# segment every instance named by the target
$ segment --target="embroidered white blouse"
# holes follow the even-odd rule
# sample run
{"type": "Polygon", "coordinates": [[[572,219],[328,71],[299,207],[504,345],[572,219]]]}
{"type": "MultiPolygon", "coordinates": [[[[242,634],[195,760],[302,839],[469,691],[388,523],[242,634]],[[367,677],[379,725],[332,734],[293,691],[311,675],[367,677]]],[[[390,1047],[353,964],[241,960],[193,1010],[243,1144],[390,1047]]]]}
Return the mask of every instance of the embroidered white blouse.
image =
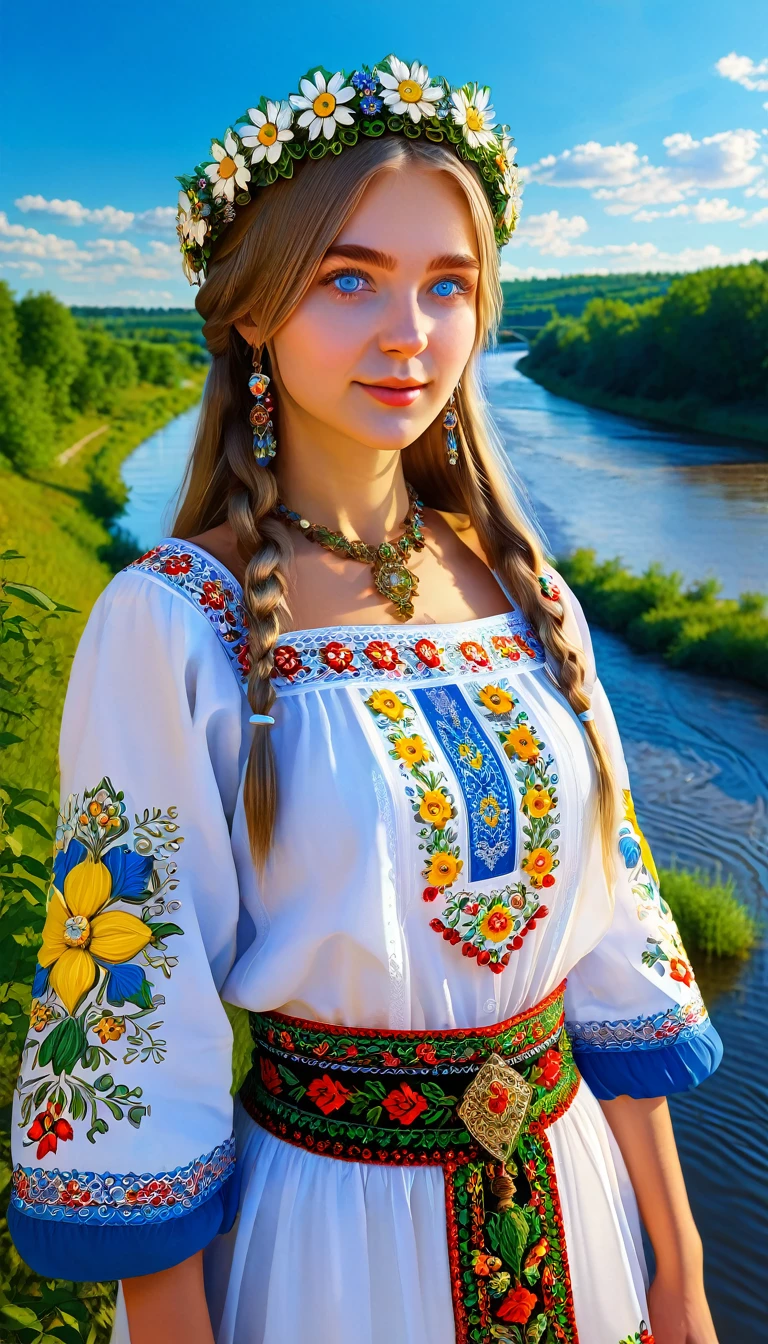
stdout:
{"type": "MultiPolygon", "coordinates": [[[[636,821],[615,721],[591,664],[594,715],[612,754],[623,802],[612,885],[606,882],[596,818],[594,771],[584,729],[549,675],[543,650],[520,612],[444,625],[350,626],[285,634],[275,654],[275,726],[253,728],[244,688],[248,658],[237,581],[203,550],[169,539],[113,579],[93,609],[73,665],[61,732],[62,804],[53,892],[34,990],[33,1018],[14,1105],[15,1159],[11,1230],[22,1255],[47,1277],[118,1279],[163,1268],[206,1246],[208,1294],[219,1343],[288,1344],[309,1337],[341,1344],[446,1344],[454,1328],[439,1188],[443,1170],[356,1166],[296,1149],[260,1129],[237,1105],[233,1138],[231,1030],[220,998],[250,1010],[275,1010],[337,1025],[443,1029],[496,1023],[534,1004],[567,977],[567,1022],[583,1081],[575,1102],[551,1129],[578,1319],[588,1344],[615,1344],[645,1316],[644,1269],[633,1195],[595,1097],[654,1096],[693,1086],[718,1064],[721,1049],[657,881],[653,860],[636,821]],[[271,731],[278,769],[279,806],[274,845],[261,881],[251,862],[242,799],[243,770],[253,731],[271,731]]],[[[577,603],[555,575],[590,656],[589,636],[577,603]]]]}

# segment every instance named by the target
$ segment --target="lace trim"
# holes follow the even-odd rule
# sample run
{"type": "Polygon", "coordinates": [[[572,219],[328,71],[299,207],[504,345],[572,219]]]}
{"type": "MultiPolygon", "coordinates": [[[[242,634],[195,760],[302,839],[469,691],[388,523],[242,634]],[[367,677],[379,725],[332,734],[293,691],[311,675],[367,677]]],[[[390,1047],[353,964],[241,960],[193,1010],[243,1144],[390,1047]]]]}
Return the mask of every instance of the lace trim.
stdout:
{"type": "Polygon", "coordinates": [[[615,1050],[652,1049],[693,1037],[702,1027],[709,1017],[701,998],[687,1004],[676,1004],[649,1017],[638,1017],[630,1020],[577,1022],[567,1020],[566,1027],[575,1052],[586,1050],[615,1050]]]}
{"type": "Polygon", "coordinates": [[[232,1174],[235,1161],[235,1139],[234,1135],[207,1154],[173,1171],[156,1174],[120,1174],[51,1170],[16,1166],[13,1173],[13,1190],[11,1202],[18,1211],[47,1219],[106,1224],[146,1224],[184,1215],[197,1207],[218,1190],[232,1174]]]}
{"type": "MultiPolygon", "coordinates": [[[[489,676],[529,671],[545,664],[545,650],[517,607],[505,614],[440,625],[398,627],[390,625],[367,626],[342,625],[287,633],[275,650],[272,676],[279,694],[294,694],[310,684],[317,686],[346,682],[442,682],[475,674],[489,676]]],[[[191,542],[163,541],[128,566],[177,590],[207,617],[225,650],[240,683],[245,685],[250,669],[246,616],[240,587],[229,572],[191,542]]]]}

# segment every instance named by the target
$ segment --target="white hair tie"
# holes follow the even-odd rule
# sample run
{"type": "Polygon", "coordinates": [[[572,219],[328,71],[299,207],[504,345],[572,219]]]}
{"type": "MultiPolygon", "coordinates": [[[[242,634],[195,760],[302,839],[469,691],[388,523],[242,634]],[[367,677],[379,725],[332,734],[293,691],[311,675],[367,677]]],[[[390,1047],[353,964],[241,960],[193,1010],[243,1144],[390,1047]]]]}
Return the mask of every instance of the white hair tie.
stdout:
{"type": "Polygon", "coordinates": [[[585,723],[594,720],[594,713],[590,708],[578,714],[578,718],[585,723]]]}
{"type": "Polygon", "coordinates": [[[254,713],[249,717],[249,722],[255,724],[259,723],[274,724],[275,720],[272,716],[264,714],[254,713]]]}

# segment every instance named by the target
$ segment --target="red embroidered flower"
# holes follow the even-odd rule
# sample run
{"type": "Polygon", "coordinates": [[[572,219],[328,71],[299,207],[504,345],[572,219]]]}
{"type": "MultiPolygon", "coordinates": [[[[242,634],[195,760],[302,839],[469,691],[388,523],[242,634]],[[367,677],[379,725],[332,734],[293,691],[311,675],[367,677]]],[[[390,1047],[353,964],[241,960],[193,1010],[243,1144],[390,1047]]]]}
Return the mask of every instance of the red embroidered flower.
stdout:
{"type": "Polygon", "coordinates": [[[199,600],[201,606],[217,610],[221,610],[225,608],[226,604],[226,600],[221,589],[220,581],[211,581],[209,580],[202,583],[202,592],[199,600]]]}
{"type": "Polygon", "coordinates": [[[645,1322],[643,1320],[640,1325],[640,1329],[639,1334],[640,1344],[655,1344],[654,1337],[649,1331],[645,1322]]]}
{"type": "Polygon", "coordinates": [[[384,641],[372,640],[363,651],[378,670],[395,670],[400,662],[396,648],[384,641]]]}
{"type": "Polygon", "coordinates": [[[279,1036],[280,1043],[283,1048],[287,1050],[292,1051],[294,1047],[294,1044],[290,1033],[284,1029],[280,1031],[279,1036]]]}
{"type": "Polygon", "coordinates": [[[528,1320],[536,1304],[536,1296],[521,1285],[519,1285],[509,1292],[496,1309],[496,1314],[503,1320],[514,1323],[525,1324],[528,1320]]]}
{"type": "Polygon", "coordinates": [[[274,1095],[278,1095],[282,1090],[282,1085],[279,1073],[277,1068],[273,1061],[263,1056],[259,1060],[259,1065],[261,1078],[267,1090],[274,1095]]]}
{"type": "Polygon", "coordinates": [[[562,1068],[562,1056],[558,1050],[550,1048],[543,1055],[534,1068],[530,1076],[530,1081],[547,1090],[552,1090],[560,1079],[562,1068]]]}
{"type": "Polygon", "coordinates": [[[415,1052],[418,1058],[427,1064],[436,1064],[438,1061],[434,1046],[431,1042],[421,1042],[416,1045],[415,1052]]]}
{"type": "Polygon", "coordinates": [[[322,1112],[326,1116],[345,1105],[351,1095],[351,1091],[326,1074],[320,1078],[312,1081],[307,1090],[307,1095],[322,1112]]]}
{"type": "Polygon", "coordinates": [[[13,1172],[12,1181],[14,1191],[17,1197],[22,1200],[26,1200],[29,1192],[29,1179],[23,1171],[17,1169],[13,1172]]]}
{"type": "Polygon", "coordinates": [[[423,900],[429,902],[433,901],[439,893],[439,888],[434,886],[427,886],[423,892],[423,900]]]}
{"type": "Polygon", "coordinates": [[[536,656],[535,651],[531,646],[520,634],[516,634],[513,638],[520,649],[528,656],[532,658],[536,656]]]}
{"type": "Polygon", "coordinates": [[[687,986],[691,985],[693,978],[693,973],[691,967],[683,960],[679,958],[670,958],[670,974],[672,979],[682,983],[687,986]]]}
{"type": "Polygon", "coordinates": [[[246,676],[251,674],[251,667],[250,651],[246,642],[237,649],[236,654],[238,663],[242,671],[246,676]]]}
{"type": "Polygon", "coordinates": [[[39,1160],[49,1152],[57,1152],[57,1140],[67,1141],[73,1139],[73,1130],[68,1121],[59,1118],[61,1114],[62,1104],[49,1101],[45,1111],[40,1112],[35,1118],[26,1135],[34,1141],[39,1141],[36,1155],[39,1160]]]}
{"type": "Polygon", "coordinates": [[[392,1067],[396,1066],[400,1064],[400,1059],[395,1055],[389,1051],[382,1051],[381,1058],[385,1065],[392,1067]]]}
{"type": "Polygon", "coordinates": [[[354,1044],[349,1044],[346,1048],[346,1057],[355,1057],[358,1053],[358,1047],[354,1044]]]}
{"type": "Polygon", "coordinates": [[[330,1046],[328,1041],[326,1039],[313,1047],[313,1053],[318,1057],[322,1058],[329,1050],[330,1046]]]}
{"type": "Polygon", "coordinates": [[[477,914],[479,910],[479,904],[476,902],[471,902],[464,907],[464,913],[471,916],[477,914]]]}
{"type": "Polygon", "coordinates": [[[434,643],[428,639],[420,639],[414,646],[414,651],[420,661],[428,667],[433,668],[439,668],[441,665],[440,651],[434,643]]]}
{"type": "Polygon", "coordinates": [[[541,885],[544,887],[550,887],[554,885],[556,880],[553,874],[546,874],[541,880],[541,885]]]}
{"type": "Polygon", "coordinates": [[[159,545],[149,550],[137,559],[134,563],[137,566],[149,561],[159,554],[162,548],[159,545]]]}
{"type": "Polygon", "coordinates": [[[275,649],[273,657],[274,666],[272,676],[284,676],[291,682],[295,675],[305,669],[300,656],[295,648],[289,645],[281,645],[275,649]]]}
{"type": "Polygon", "coordinates": [[[91,1201],[91,1192],[87,1189],[83,1189],[78,1181],[74,1180],[70,1180],[60,1191],[59,1198],[59,1202],[70,1207],[80,1207],[87,1206],[91,1201]]]}
{"type": "Polygon", "coordinates": [[[511,637],[506,636],[492,636],[491,641],[494,648],[499,652],[502,657],[512,661],[519,661],[520,657],[520,652],[516,647],[511,637]]]}
{"type": "Polygon", "coordinates": [[[382,1099],[382,1104],[392,1120],[396,1120],[403,1124],[412,1124],[428,1107],[428,1102],[424,1096],[414,1091],[406,1081],[400,1088],[394,1090],[382,1099]]]}
{"type": "Polygon", "coordinates": [[[466,661],[472,663],[477,667],[491,668],[492,664],[484,647],[479,643],[475,641],[465,641],[459,644],[459,648],[466,661]]]}
{"type": "Polygon", "coordinates": [[[352,650],[338,641],[331,641],[320,649],[320,654],[323,661],[335,671],[341,673],[352,666],[354,655],[352,650]]]}
{"type": "Polygon", "coordinates": [[[162,571],[171,576],[175,576],[181,574],[187,574],[191,571],[192,565],[192,556],[187,553],[181,553],[176,555],[172,555],[168,557],[162,567],[162,571]]]}
{"type": "Polygon", "coordinates": [[[509,1092],[499,1081],[495,1080],[490,1083],[489,1094],[486,1104],[487,1108],[491,1113],[499,1115],[503,1114],[507,1107],[509,1099],[509,1092]]]}

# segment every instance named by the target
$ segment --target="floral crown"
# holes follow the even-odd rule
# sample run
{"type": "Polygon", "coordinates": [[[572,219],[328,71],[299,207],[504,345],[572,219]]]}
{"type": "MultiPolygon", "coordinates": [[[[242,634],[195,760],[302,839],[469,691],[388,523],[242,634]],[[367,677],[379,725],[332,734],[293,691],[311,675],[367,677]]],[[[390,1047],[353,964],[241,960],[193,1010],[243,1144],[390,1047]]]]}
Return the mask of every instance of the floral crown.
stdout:
{"type": "Polygon", "coordinates": [[[179,177],[178,231],[184,272],[191,284],[199,284],[205,275],[212,243],[235,217],[235,207],[249,204],[256,190],[292,174],[295,159],[317,159],[355,144],[360,136],[377,137],[387,131],[455,146],[459,156],[476,164],[492,210],[496,240],[500,248],[509,240],[517,221],[520,203],[517,165],[507,126],[497,126],[488,88],[472,84],[453,89],[443,77],[431,78],[427,67],[414,61],[410,66],[392,55],[371,69],[363,66],[350,76],[341,71],[331,74],[320,67],[299,81],[301,91],[278,103],[263,97],[210,146],[214,162],[199,164],[191,175],[179,177]]]}

